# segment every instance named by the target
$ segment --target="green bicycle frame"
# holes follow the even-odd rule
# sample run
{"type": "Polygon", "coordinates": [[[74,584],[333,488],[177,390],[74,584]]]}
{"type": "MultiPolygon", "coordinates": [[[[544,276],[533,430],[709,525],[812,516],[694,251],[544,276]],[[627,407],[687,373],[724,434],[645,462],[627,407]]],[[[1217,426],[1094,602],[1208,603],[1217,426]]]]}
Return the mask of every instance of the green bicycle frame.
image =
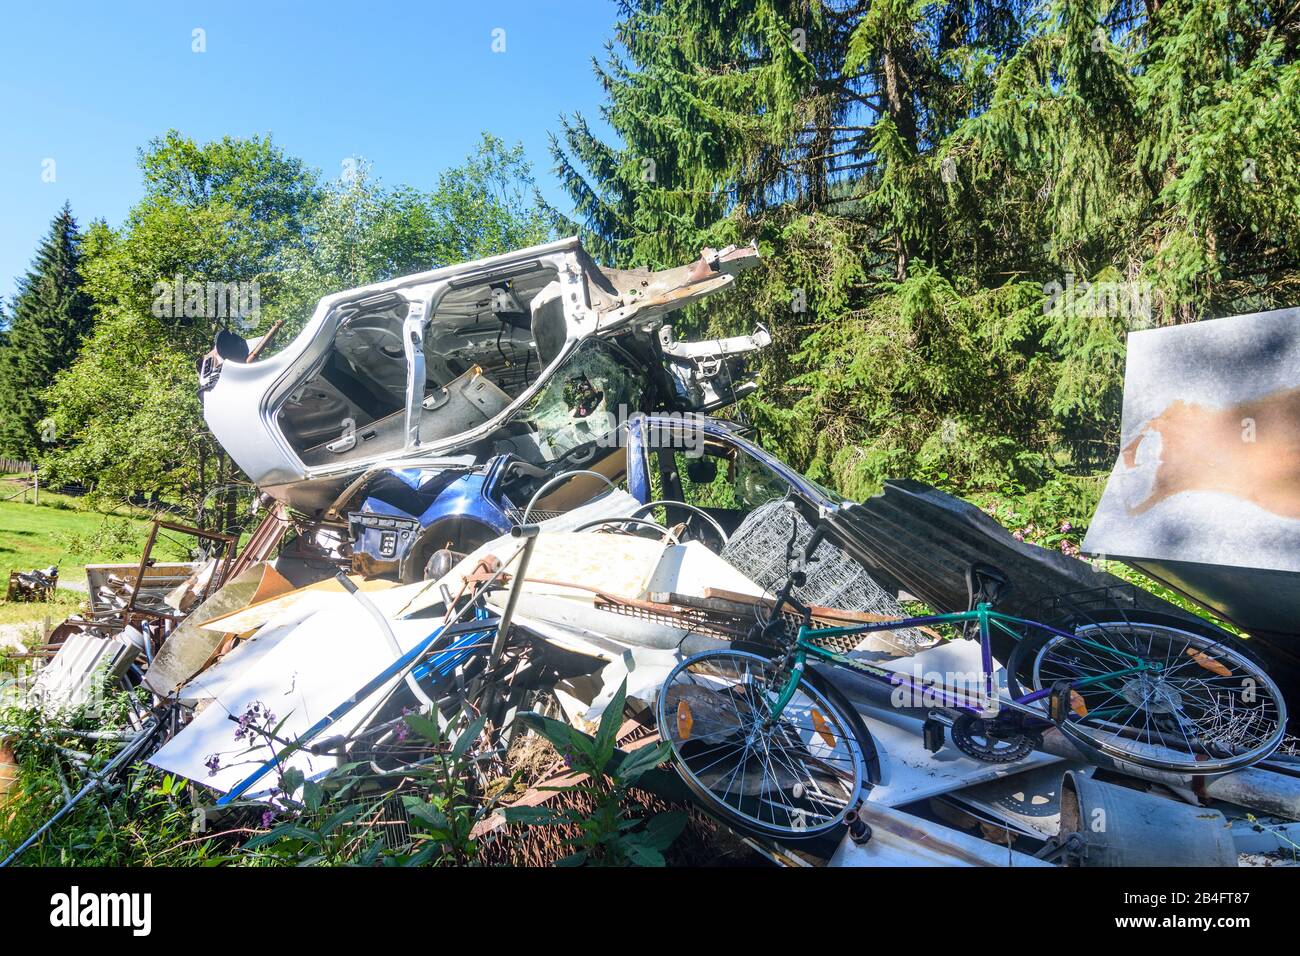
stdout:
{"type": "MultiPolygon", "coordinates": [[[[945,707],[955,708],[986,717],[997,716],[1001,703],[997,693],[990,640],[991,629],[996,628],[1019,642],[1023,636],[1014,628],[1028,626],[1132,662],[1132,666],[1071,682],[1071,690],[1149,671],[1159,671],[1163,665],[1045,624],[996,612],[985,602],[971,610],[867,624],[813,629],[805,623],[800,626],[792,653],[790,677],[771,706],[769,722],[775,722],[792,700],[809,659],[852,670],[884,683],[930,694],[945,707]],[[939,624],[960,626],[978,624],[981,648],[983,700],[973,701],[956,689],[919,686],[911,676],[839,654],[813,644],[813,638],[865,635],[873,632],[939,624]]],[[[1051,695],[1048,687],[1011,700],[1014,705],[1026,705],[1051,695]]]]}

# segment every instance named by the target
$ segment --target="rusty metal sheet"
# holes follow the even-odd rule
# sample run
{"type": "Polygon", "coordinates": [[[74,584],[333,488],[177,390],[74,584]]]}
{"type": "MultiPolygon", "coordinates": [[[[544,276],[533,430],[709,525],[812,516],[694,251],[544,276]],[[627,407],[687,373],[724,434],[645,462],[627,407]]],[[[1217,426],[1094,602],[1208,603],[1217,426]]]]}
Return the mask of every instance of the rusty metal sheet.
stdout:
{"type": "Polygon", "coordinates": [[[1300,309],[1287,309],[1136,332],[1129,335],[1120,453],[1084,542],[1085,551],[1125,561],[1172,586],[1249,631],[1297,633],[1300,620],[1300,309]]]}

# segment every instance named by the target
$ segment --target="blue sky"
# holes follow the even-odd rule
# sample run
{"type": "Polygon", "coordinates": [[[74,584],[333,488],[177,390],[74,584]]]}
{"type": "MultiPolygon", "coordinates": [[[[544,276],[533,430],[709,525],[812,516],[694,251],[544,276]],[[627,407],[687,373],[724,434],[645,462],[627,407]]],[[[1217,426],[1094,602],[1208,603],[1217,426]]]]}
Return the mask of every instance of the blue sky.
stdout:
{"type": "Polygon", "coordinates": [[[524,144],[544,192],[553,201],[563,200],[550,169],[545,140],[561,113],[582,112],[597,126],[601,93],[589,61],[602,58],[617,15],[613,0],[508,0],[344,3],[327,0],[294,6],[275,2],[51,2],[8,4],[0,14],[0,289],[6,303],[58,207],[67,199],[82,226],[99,216],[118,226],[141,192],[135,151],[172,126],[200,141],[228,135],[272,134],[279,146],[334,177],[347,157],[363,156],[385,183],[432,187],[440,170],[465,158],[483,129],[524,144]],[[192,52],[194,29],[205,30],[206,52],[192,52]],[[504,30],[505,52],[493,52],[493,30],[504,30]],[[43,182],[46,160],[53,160],[54,182],[43,182]]]}

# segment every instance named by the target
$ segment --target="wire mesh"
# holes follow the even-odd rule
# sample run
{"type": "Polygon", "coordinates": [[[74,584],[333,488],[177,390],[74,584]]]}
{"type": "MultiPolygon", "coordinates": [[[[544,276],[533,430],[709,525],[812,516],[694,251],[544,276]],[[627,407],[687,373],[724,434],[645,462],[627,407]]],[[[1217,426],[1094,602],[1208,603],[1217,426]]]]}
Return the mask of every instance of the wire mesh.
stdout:
{"type": "MultiPolygon", "coordinates": [[[[732,535],[721,555],[730,564],[763,588],[776,592],[789,572],[787,555],[801,555],[814,530],[805,519],[781,500],[766,503],[753,510],[732,535]]],[[[803,570],[808,578],[804,585],[794,591],[794,596],[805,604],[898,617],[909,616],[898,602],[866,573],[860,564],[829,542],[822,541],[803,570]]],[[[915,629],[898,629],[880,635],[902,653],[912,653],[935,644],[934,637],[915,629]]]]}

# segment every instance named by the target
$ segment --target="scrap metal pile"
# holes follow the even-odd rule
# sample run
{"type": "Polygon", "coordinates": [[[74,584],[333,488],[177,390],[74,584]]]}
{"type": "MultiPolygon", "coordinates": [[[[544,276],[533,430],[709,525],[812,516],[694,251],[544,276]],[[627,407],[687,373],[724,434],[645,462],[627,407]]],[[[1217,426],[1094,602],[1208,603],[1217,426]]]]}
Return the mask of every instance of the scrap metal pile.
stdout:
{"type": "MultiPolygon", "coordinates": [[[[431,758],[406,738],[412,714],[438,723],[470,762],[471,787],[509,773],[508,756],[546,714],[585,734],[620,699],[620,752],[666,742],[672,768],[641,784],[659,800],[691,804],[768,858],[787,865],[1273,865],[1296,862],[1300,833],[1300,762],[1287,753],[1287,703],[1294,691],[1248,641],[1079,561],[1018,542],[974,507],[922,485],[901,481],[861,505],[840,500],[764,451],[734,422],[707,416],[751,390],[742,358],[770,341],[766,333],[695,343],[677,341],[664,316],[721,288],[758,260],[754,249],[705,250],[697,263],[658,273],[601,269],[568,240],[327,297],[301,334],[275,356],[250,361],[263,347],[226,332],[200,368],[206,416],[213,432],[263,492],[267,513],[248,541],[159,523],[203,541],[204,559],[189,565],[91,566],[91,610],[57,629],[30,700],[52,716],[85,706],[106,684],[137,689],[123,724],[96,730],[121,746],[9,860],[38,841],[72,806],[142,761],[211,792],[211,810],[281,806],[343,766],[398,780],[431,758]]],[[[479,839],[511,839],[498,815],[479,823],[479,839]]],[[[519,803],[545,801],[545,780],[519,803]]]]}
{"type": "Polygon", "coordinates": [[[29,572],[11,571],[7,585],[6,600],[10,602],[25,601],[50,601],[54,597],[58,582],[58,566],[51,566],[44,569],[34,569],[29,572]]]}

